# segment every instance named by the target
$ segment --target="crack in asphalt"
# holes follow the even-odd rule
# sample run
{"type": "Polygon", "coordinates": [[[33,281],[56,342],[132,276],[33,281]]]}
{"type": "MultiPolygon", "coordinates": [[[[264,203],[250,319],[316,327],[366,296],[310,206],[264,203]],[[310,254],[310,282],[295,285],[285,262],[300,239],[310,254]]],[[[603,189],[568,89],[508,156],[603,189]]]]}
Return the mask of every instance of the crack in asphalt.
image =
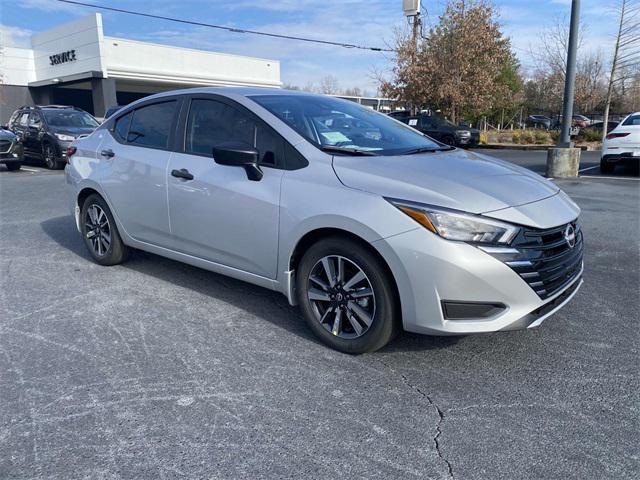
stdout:
{"type": "MultiPolygon", "coordinates": [[[[451,463],[444,455],[441,449],[439,438],[443,433],[443,432],[441,427],[445,417],[444,413],[440,408],[433,400],[430,395],[423,391],[417,386],[410,382],[406,375],[400,373],[403,383],[411,389],[415,391],[427,400],[430,406],[434,408],[438,415],[438,422],[436,425],[436,434],[433,438],[434,445],[439,458],[446,464],[449,478],[454,479],[453,467],[451,463]]],[[[384,362],[379,360],[385,367],[394,372],[396,371],[384,362]]]]}

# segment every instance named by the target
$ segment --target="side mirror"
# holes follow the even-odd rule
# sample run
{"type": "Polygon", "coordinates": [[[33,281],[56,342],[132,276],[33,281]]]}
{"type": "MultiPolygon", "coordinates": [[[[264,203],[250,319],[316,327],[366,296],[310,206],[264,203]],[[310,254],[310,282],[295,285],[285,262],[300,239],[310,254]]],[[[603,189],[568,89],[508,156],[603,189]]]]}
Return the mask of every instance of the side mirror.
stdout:
{"type": "Polygon", "coordinates": [[[259,154],[258,150],[248,144],[240,143],[232,143],[231,142],[221,144],[213,148],[213,157],[215,162],[222,165],[243,167],[247,174],[248,179],[254,181],[260,181],[263,177],[263,173],[258,164],[259,158],[259,154]]]}

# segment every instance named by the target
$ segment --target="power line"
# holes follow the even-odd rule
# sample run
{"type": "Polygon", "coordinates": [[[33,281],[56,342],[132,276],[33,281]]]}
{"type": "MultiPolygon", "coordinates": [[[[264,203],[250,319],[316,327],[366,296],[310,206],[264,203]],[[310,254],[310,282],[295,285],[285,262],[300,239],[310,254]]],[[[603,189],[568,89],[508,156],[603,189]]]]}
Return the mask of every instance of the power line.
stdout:
{"type": "Polygon", "coordinates": [[[109,11],[169,21],[179,23],[191,25],[211,28],[228,31],[234,33],[251,34],[283,39],[297,41],[350,48],[380,52],[392,52],[395,50],[384,48],[345,43],[335,42],[325,40],[285,35],[231,27],[187,20],[177,18],[158,15],[110,7],[70,0],[57,0],[58,2],[99,9],[109,11]]]}

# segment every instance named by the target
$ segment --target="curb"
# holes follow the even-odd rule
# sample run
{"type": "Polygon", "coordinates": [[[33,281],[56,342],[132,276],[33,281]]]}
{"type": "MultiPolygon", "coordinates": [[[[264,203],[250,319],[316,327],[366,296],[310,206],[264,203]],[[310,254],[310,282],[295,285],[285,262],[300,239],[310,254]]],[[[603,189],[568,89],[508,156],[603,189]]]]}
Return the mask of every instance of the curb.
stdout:
{"type": "MultiPolygon", "coordinates": [[[[478,145],[471,148],[478,149],[484,149],[507,150],[512,150],[535,151],[546,151],[551,148],[555,148],[557,145],[527,145],[493,144],[488,144],[484,145],[478,145]]],[[[580,146],[574,148],[579,148],[583,151],[588,151],[588,146],[580,146]]]]}

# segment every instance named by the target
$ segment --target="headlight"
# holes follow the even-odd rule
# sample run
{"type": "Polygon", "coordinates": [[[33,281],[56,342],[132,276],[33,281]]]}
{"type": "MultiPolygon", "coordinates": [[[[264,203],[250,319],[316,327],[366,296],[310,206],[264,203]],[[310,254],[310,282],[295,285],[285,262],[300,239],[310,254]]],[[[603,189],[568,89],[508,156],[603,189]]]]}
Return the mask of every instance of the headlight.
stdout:
{"type": "Polygon", "coordinates": [[[459,136],[464,137],[470,137],[472,132],[464,130],[460,130],[457,132],[459,136]]]}
{"type": "Polygon", "coordinates": [[[56,133],[54,134],[59,140],[64,141],[74,141],[75,139],[75,137],[74,136],[56,133]]]}
{"type": "Polygon", "coordinates": [[[476,215],[468,214],[415,203],[392,199],[386,199],[404,213],[432,232],[446,239],[450,240],[477,243],[500,244],[509,244],[518,233],[519,227],[509,224],[489,219],[476,215]]]}

